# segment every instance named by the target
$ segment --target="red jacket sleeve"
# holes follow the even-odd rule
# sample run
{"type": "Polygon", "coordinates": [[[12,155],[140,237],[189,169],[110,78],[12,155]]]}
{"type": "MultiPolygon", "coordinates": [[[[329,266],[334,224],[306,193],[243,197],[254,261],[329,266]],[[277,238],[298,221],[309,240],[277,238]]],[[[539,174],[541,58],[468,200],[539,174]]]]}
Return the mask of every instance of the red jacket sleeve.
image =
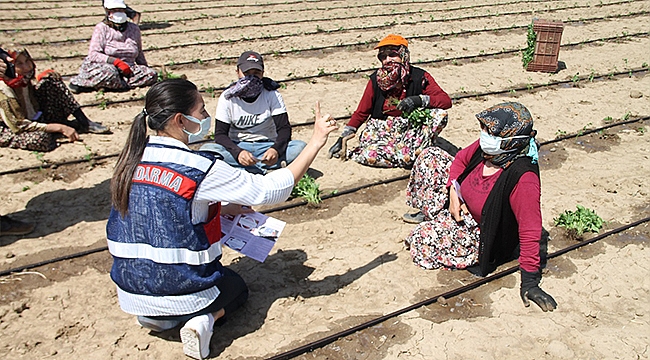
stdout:
{"type": "Polygon", "coordinates": [[[367,120],[372,113],[374,92],[372,82],[370,79],[367,84],[362,97],[360,101],[356,110],[351,117],[351,118],[347,125],[353,127],[357,129],[367,120]]]}
{"type": "Polygon", "coordinates": [[[541,188],[540,181],[537,175],[531,172],[528,172],[522,175],[509,197],[510,204],[517,220],[519,233],[520,249],[520,253],[519,258],[520,268],[528,272],[535,272],[539,271],[540,263],[539,251],[540,247],[539,243],[541,235],[542,227],[541,206],[540,202],[541,194],[541,188]]]}
{"type": "Polygon", "coordinates": [[[440,87],[429,73],[425,71],[424,76],[423,82],[427,82],[423,86],[423,95],[428,95],[430,98],[429,108],[433,108],[448,109],[452,107],[452,103],[451,99],[447,93],[443,90],[440,87]]]}

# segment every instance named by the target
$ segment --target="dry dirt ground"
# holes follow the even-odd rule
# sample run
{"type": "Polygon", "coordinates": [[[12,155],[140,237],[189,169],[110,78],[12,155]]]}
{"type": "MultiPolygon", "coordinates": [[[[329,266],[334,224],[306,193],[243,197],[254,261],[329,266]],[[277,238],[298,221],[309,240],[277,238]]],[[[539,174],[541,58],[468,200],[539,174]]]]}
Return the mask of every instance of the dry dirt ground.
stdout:
{"type": "MultiPolygon", "coordinates": [[[[473,114],[500,101],[517,100],[531,109],[541,142],[650,114],[650,78],[646,72],[650,58],[650,0],[542,1],[529,0],[386,1],[158,1],[132,0],[127,3],[141,12],[145,55],[152,66],[185,75],[202,89],[209,112],[213,113],[221,90],[236,78],[234,60],[243,50],[257,50],[265,56],[266,75],[280,81],[296,138],[308,140],[316,100],[343,125],[356,106],[370,73],[378,64],[373,45],[389,32],[409,37],[413,63],[429,71],[455,101],[443,137],[462,148],[477,138],[480,132],[473,114]],[[560,59],[566,68],[555,74],[525,72],[518,50],[526,46],[526,26],[534,18],[564,21],[560,59]]],[[[355,163],[327,159],[323,150],[312,166],[323,194],[340,193],[316,207],[301,206],[269,213],[289,223],[269,258],[262,265],[226,249],[223,261],[242,275],[252,289],[249,303],[216,329],[210,355],[225,359],[268,358],[478,280],[465,271],[425,271],[414,266],[402,242],[414,225],[404,224],[406,179],[369,187],[363,185],[408,176],[408,170],[367,168],[355,163]]],[[[518,274],[514,273],[449,299],[410,311],[299,357],[305,359],[521,359],[647,359],[650,355],[649,227],[646,223],[549,260],[542,285],[560,304],[552,314],[521,305],[518,274]]],[[[105,246],[105,226],[110,204],[108,186],[116,154],[122,148],[133,117],[141,110],[145,88],[123,93],[89,93],[77,97],[90,117],[111,127],[113,135],[83,135],[81,143],[64,143],[52,153],[40,154],[1,148],[0,213],[37,223],[36,231],[24,237],[0,237],[0,271],[105,246]],[[78,164],[47,167],[51,164],[79,159],[78,164]],[[28,167],[35,170],[6,173],[28,167]]],[[[133,317],[120,311],[109,274],[111,259],[105,250],[69,260],[56,262],[0,278],[0,357],[8,359],[182,359],[178,330],[154,335],[136,325],[133,317]]],[[[553,225],[553,218],[579,204],[595,210],[608,223],[603,232],[650,216],[650,144],[647,121],[638,121],[542,146],[542,209],[545,227],[551,231],[549,254],[576,243],[553,225]]],[[[41,70],[53,68],[67,77],[75,74],[86,52],[93,25],[103,19],[99,1],[0,1],[0,44],[26,44],[41,70]]]]}

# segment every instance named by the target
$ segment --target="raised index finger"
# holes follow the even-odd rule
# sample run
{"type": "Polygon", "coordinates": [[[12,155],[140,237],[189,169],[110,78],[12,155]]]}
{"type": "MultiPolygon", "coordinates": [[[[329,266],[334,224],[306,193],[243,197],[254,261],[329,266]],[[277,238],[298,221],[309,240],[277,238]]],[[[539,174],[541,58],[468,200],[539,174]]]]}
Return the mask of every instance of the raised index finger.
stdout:
{"type": "Polygon", "coordinates": [[[320,103],[318,100],[315,105],[315,112],[316,120],[317,120],[321,118],[321,114],[320,103]]]}

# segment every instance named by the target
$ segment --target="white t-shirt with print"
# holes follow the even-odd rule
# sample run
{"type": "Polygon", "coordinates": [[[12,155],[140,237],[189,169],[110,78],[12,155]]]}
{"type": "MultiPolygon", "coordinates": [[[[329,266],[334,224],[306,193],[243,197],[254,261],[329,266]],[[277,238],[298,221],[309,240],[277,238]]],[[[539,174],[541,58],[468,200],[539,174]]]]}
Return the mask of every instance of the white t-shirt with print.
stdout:
{"type": "Polygon", "coordinates": [[[272,116],[282,114],[287,112],[283,99],[278,91],[269,91],[263,88],[262,92],[253,103],[249,103],[237,97],[233,97],[229,100],[226,100],[222,92],[217,105],[216,116],[217,121],[221,121],[230,124],[229,137],[234,141],[257,141],[264,140],[275,141],[277,137],[276,128],[272,116]]]}

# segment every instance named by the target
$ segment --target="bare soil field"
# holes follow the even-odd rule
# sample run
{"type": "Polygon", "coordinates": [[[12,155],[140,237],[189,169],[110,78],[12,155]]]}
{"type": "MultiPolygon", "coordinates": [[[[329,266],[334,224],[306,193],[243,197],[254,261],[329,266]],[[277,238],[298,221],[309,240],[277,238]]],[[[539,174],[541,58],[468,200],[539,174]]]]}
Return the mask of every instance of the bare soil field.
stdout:
{"type": "MultiPolygon", "coordinates": [[[[370,73],[379,65],[373,45],[390,32],[407,36],[413,64],[430,72],[454,100],[443,138],[462,148],[480,135],[474,114],[501,101],[519,101],[530,109],[541,142],[542,213],[545,228],[550,230],[549,255],[579,242],[554,225],[554,218],[579,204],[595,210],[607,223],[601,233],[650,217],[650,140],[648,122],[650,114],[650,0],[598,1],[477,0],[431,1],[408,0],[288,1],[129,0],[126,4],[142,12],[141,25],[146,58],[153,67],[184,75],[202,89],[208,111],[214,116],[219,93],[236,78],[235,59],[245,50],[259,51],[265,58],[266,75],[280,82],[296,139],[308,140],[316,101],[343,126],[356,108],[370,73]],[[566,67],[555,74],[524,71],[519,51],[526,46],[526,26],[535,18],[565,22],[559,59],[566,67]]],[[[0,272],[43,262],[43,265],[0,277],[0,357],[7,359],[183,359],[178,329],[155,335],[137,325],[134,317],[121,312],[109,273],[112,259],[106,250],[105,227],[110,207],[109,181],[117,154],[123,147],[132,119],[142,108],[145,88],[122,93],[87,93],[76,96],[90,118],[110,126],[114,135],[82,135],[82,142],[64,144],[47,154],[0,148],[0,213],[36,223],[36,231],[26,236],[0,237],[0,272]],[[59,261],[49,260],[85,251],[89,254],[59,261]]],[[[241,274],[251,289],[249,302],[215,329],[210,356],[225,359],[271,358],[479,280],[465,271],[425,271],[415,266],[402,242],[414,226],[403,222],[407,169],[379,169],[327,158],[325,148],[311,167],[326,198],[319,206],[302,206],[299,200],[289,200],[284,208],[259,208],[288,224],[268,259],[262,264],[226,249],[222,262],[241,274]]],[[[297,358],[308,359],[648,359],[650,355],[650,228],[646,222],[574,250],[550,258],[541,287],[557,299],[558,310],[544,314],[537,306],[524,307],[519,296],[519,273],[508,274],[474,289],[395,315],[369,328],[346,335],[297,358]]],[[[98,1],[0,1],[0,45],[24,44],[35,58],[38,69],[54,68],[69,80],[84,59],[93,27],[104,16],[98,1]]],[[[326,148],[337,139],[334,133],[326,148]]]]}

